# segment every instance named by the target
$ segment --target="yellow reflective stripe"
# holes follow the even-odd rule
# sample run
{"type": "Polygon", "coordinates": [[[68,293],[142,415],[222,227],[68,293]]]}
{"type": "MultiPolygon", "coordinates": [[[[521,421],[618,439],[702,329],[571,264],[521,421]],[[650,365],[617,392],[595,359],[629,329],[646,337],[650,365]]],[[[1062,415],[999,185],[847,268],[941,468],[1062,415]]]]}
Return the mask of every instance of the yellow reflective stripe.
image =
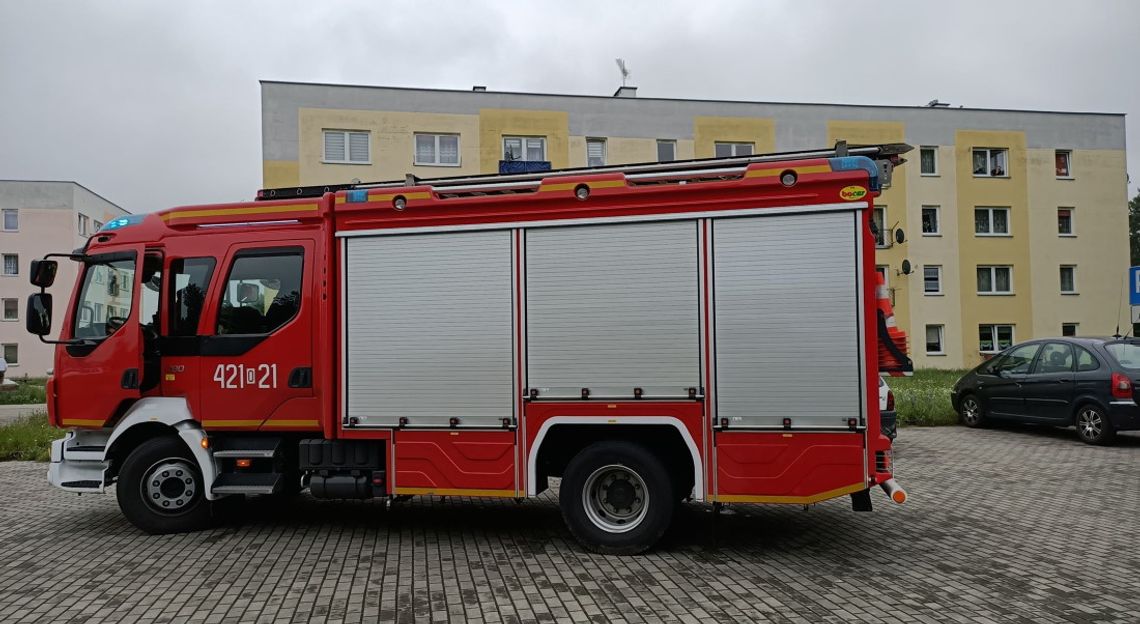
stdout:
{"type": "Polygon", "coordinates": [[[218,427],[255,427],[260,425],[264,421],[260,419],[254,420],[215,420],[201,421],[204,428],[218,427]]]}
{"type": "MultiPolygon", "coordinates": [[[[388,201],[394,200],[396,197],[401,196],[408,200],[431,199],[431,192],[421,192],[401,193],[368,193],[367,202],[388,201]]],[[[345,196],[337,196],[334,204],[339,205],[347,203],[345,196]]]]}
{"type": "Polygon", "coordinates": [[[63,426],[69,426],[101,427],[106,422],[101,419],[64,419],[60,422],[63,426]]]}
{"type": "Polygon", "coordinates": [[[430,488],[410,487],[395,487],[393,493],[401,495],[426,495],[449,496],[496,497],[507,497],[514,498],[516,494],[515,490],[479,489],[430,488]]]}
{"type": "Polygon", "coordinates": [[[625,180],[605,180],[586,183],[582,182],[544,184],[538,189],[540,192],[572,190],[583,183],[591,189],[621,187],[626,186],[625,180]]]}
{"type": "Polygon", "coordinates": [[[264,423],[263,427],[317,427],[320,423],[316,420],[269,420],[264,423]]]}
{"type": "Polygon", "coordinates": [[[162,214],[161,218],[167,222],[179,219],[207,217],[257,215],[279,213],[314,212],[319,210],[319,204],[302,204],[300,205],[270,206],[260,206],[233,208],[186,210],[162,214]]]}
{"type": "Polygon", "coordinates": [[[828,173],[832,171],[830,165],[814,165],[812,166],[807,166],[784,168],[771,168],[752,170],[746,172],[745,177],[748,178],[777,176],[790,169],[798,174],[824,173],[828,173]]]}
{"type": "Polygon", "coordinates": [[[750,495],[717,495],[712,499],[716,502],[741,503],[801,504],[812,504],[840,496],[864,490],[868,487],[861,483],[851,485],[809,496],[772,496],[750,495]]]}

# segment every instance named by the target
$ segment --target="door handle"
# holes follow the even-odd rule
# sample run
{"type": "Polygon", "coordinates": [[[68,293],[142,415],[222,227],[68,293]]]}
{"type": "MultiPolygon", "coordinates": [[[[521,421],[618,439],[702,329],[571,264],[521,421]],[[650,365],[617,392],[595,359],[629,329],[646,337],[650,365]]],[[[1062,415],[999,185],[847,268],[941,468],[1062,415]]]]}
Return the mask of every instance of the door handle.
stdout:
{"type": "Polygon", "coordinates": [[[1059,383],[1067,383],[1072,382],[1072,379],[1063,378],[1061,379],[1057,379],[1056,382],[1059,383]]]}
{"type": "Polygon", "coordinates": [[[310,367],[299,367],[292,370],[288,378],[288,387],[293,388],[308,388],[312,387],[312,371],[310,367]]]}

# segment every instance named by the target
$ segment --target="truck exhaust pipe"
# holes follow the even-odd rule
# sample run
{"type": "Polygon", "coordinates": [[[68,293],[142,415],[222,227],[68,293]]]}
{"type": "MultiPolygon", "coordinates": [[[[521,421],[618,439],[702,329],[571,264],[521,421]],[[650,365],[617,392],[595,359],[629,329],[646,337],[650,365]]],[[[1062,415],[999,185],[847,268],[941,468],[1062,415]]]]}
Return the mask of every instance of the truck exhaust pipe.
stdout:
{"type": "Polygon", "coordinates": [[[907,495],[904,489],[892,478],[891,478],[879,484],[885,493],[889,496],[891,500],[898,504],[903,504],[907,499],[907,495]]]}

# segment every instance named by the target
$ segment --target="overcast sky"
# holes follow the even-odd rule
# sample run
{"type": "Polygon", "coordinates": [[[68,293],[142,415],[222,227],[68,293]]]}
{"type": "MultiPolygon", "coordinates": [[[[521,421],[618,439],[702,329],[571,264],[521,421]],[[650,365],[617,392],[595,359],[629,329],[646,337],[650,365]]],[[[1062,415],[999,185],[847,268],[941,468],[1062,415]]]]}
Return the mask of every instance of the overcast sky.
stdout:
{"type": "Polygon", "coordinates": [[[1140,118],[1140,2],[1010,2],[986,1],[684,2],[454,2],[75,2],[0,0],[0,179],[74,179],[135,213],[177,205],[249,199],[261,183],[259,79],[467,89],[476,84],[499,90],[610,95],[620,80],[613,58],[626,58],[641,96],[773,101],[914,105],[937,98],[957,106],[1127,113],[1131,197],[1140,183],[1140,118]]]}

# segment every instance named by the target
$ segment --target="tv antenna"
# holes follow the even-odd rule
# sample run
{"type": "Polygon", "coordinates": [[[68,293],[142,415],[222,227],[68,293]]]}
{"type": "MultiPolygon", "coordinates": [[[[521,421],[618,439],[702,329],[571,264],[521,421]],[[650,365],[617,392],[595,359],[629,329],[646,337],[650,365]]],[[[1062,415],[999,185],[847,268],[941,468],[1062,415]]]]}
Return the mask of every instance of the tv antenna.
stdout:
{"type": "Polygon", "coordinates": [[[615,61],[618,67],[622,77],[622,86],[625,87],[628,79],[631,73],[628,69],[625,60],[621,58],[617,58],[615,61]]]}

